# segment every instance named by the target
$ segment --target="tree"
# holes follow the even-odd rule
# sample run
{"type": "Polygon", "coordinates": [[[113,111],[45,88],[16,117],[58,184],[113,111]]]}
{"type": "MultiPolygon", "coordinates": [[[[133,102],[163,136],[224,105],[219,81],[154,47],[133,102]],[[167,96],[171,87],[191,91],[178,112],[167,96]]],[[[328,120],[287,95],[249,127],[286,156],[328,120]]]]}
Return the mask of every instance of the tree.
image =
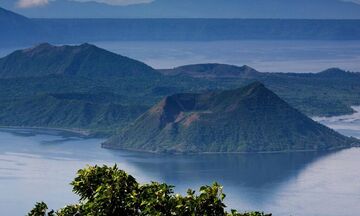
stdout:
{"type": "Polygon", "coordinates": [[[189,189],[184,197],[174,193],[174,187],[163,183],[152,182],[149,184],[140,185],[132,176],[121,170],[116,166],[110,167],[105,165],[101,167],[97,166],[89,166],[78,171],[77,176],[72,183],[74,193],[80,195],[80,200],[78,204],[67,206],[55,212],[53,211],[47,212],[48,206],[43,202],[37,203],[27,216],[126,216],[270,216],[270,214],[265,214],[260,212],[240,213],[232,209],[230,213],[225,210],[226,206],[224,203],[225,196],[222,186],[216,183],[211,186],[205,186],[201,187],[198,194],[193,190],[189,189]]]}
{"type": "Polygon", "coordinates": [[[41,202],[37,202],[39,203],[36,203],[34,208],[28,213],[28,216],[46,216],[46,215],[50,216],[54,216],[54,211],[51,211],[47,213],[48,207],[46,204],[47,203],[41,202]]]}
{"type": "Polygon", "coordinates": [[[119,169],[118,169],[116,165],[114,167],[102,166],[104,167],[94,166],[79,170],[78,175],[72,183],[74,192],[80,196],[80,199],[83,203],[81,207],[83,213],[87,215],[97,215],[101,216],[112,215],[137,215],[137,209],[134,205],[133,198],[136,194],[139,186],[134,177],[119,169]]]}

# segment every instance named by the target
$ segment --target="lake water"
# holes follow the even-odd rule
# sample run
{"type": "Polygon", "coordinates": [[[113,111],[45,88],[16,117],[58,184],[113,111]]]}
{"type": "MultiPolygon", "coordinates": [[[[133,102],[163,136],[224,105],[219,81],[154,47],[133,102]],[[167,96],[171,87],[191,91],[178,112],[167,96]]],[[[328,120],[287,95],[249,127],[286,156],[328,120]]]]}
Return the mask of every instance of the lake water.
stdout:
{"type": "Polygon", "coordinates": [[[334,129],[341,133],[358,138],[359,140],[360,138],[360,106],[353,106],[352,109],[356,112],[353,114],[349,115],[345,115],[330,117],[317,117],[313,118],[314,120],[326,125],[329,127],[334,129]]]}
{"type": "MultiPolygon", "coordinates": [[[[184,42],[131,42],[127,41],[123,42],[94,42],[94,44],[111,51],[140,60],[156,68],[169,68],[182,65],[198,63],[223,63],[239,65],[248,65],[260,71],[267,72],[318,72],[331,67],[337,67],[353,71],[360,71],[360,41],[288,41],[284,40],[274,41],[253,41],[238,41],[184,42]]],[[[11,49],[0,49],[0,57],[12,52],[15,48],[11,49]]]]}
{"type": "MultiPolygon", "coordinates": [[[[74,178],[76,171],[86,165],[103,164],[111,165],[117,163],[120,167],[133,175],[141,182],[148,182],[154,180],[175,185],[177,192],[184,193],[188,187],[195,189],[202,185],[216,181],[224,185],[228,206],[241,210],[261,210],[283,216],[295,215],[300,216],[310,215],[325,216],[352,216],[360,212],[360,148],[355,148],[329,153],[297,153],[263,154],[171,156],[108,150],[100,148],[101,139],[86,139],[67,133],[50,130],[10,129],[2,128],[0,134],[0,215],[24,215],[33,205],[37,201],[46,201],[51,208],[57,208],[76,201],[77,197],[72,194],[69,182],[74,178]]],[[[350,136],[359,135],[360,128],[359,113],[339,118],[316,119],[329,125],[350,136]]]]}
{"type": "MultiPolygon", "coordinates": [[[[101,139],[86,139],[67,133],[49,130],[11,129],[0,129],[0,215],[23,215],[31,209],[36,201],[46,201],[51,208],[58,208],[77,201],[77,197],[72,194],[69,183],[76,176],[76,171],[88,164],[117,164],[123,169],[135,176],[141,182],[148,182],[154,180],[176,185],[177,192],[184,193],[188,187],[195,189],[202,185],[217,181],[224,185],[227,196],[226,204],[241,211],[252,210],[261,210],[283,216],[295,215],[300,216],[310,215],[325,216],[345,216],[356,215],[360,210],[360,148],[355,148],[329,153],[248,154],[242,155],[213,155],[169,156],[108,150],[100,148],[101,139]]],[[[215,62],[241,65],[247,64],[261,71],[273,71],[294,72],[319,71],[331,67],[339,67],[354,71],[360,71],[360,41],[220,41],[216,42],[98,42],[97,45],[115,52],[141,60],[157,68],[166,68],[193,63],[215,62]]],[[[352,115],[329,118],[317,118],[316,120],[333,128],[344,134],[360,138],[360,113],[352,115]]],[[[0,56],[4,56],[15,49],[0,49],[0,56]]],[[[360,111],[360,107],[354,107],[360,111]]]]}

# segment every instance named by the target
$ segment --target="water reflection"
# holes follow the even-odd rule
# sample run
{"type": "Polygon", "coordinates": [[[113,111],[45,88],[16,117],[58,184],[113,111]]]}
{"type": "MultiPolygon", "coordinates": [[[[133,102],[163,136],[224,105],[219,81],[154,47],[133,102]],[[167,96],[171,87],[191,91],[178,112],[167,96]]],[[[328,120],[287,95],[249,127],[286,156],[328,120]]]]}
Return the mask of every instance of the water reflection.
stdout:
{"type": "Polygon", "coordinates": [[[326,153],[319,153],[310,152],[306,153],[257,154],[208,155],[174,156],[150,155],[145,157],[137,155],[136,159],[130,159],[131,162],[147,173],[158,173],[162,175],[162,179],[167,182],[180,182],[181,180],[190,181],[195,181],[198,179],[211,179],[229,184],[236,184],[240,183],[245,186],[257,188],[262,187],[273,182],[286,181],[302,169],[315,160],[327,155],[326,153]]]}
{"type": "Polygon", "coordinates": [[[57,131],[17,129],[0,129],[0,192],[0,211],[5,215],[22,215],[31,208],[35,201],[44,200],[53,208],[58,208],[70,202],[75,202],[78,198],[71,193],[71,188],[68,184],[73,178],[77,169],[81,168],[88,164],[112,164],[117,163],[123,169],[135,176],[140,182],[159,181],[175,185],[177,192],[184,193],[188,187],[196,189],[201,185],[211,184],[214,180],[224,185],[228,203],[230,207],[245,210],[254,210],[260,209],[280,215],[305,215],[317,212],[317,215],[338,215],[341,209],[351,203],[355,205],[347,210],[351,212],[360,211],[354,203],[360,203],[360,174],[354,170],[360,163],[360,149],[352,149],[330,153],[301,152],[297,153],[261,154],[199,155],[159,155],[101,149],[99,145],[103,140],[77,137],[72,134],[57,131]],[[330,204],[335,207],[326,208],[330,204]],[[318,206],[313,206],[310,201],[318,206]]]}

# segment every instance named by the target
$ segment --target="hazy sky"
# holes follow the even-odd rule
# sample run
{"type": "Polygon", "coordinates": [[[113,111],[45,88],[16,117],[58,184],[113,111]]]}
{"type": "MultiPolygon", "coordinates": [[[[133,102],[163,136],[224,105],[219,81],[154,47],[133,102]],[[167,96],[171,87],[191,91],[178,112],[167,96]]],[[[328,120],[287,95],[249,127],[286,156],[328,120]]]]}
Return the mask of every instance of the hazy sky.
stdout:
{"type": "MultiPolygon", "coordinates": [[[[113,5],[124,5],[140,3],[145,3],[153,1],[154,0],[72,0],[75,1],[85,2],[88,1],[93,1],[110,4],[113,5]]],[[[52,1],[57,1],[55,0],[18,0],[18,1],[17,5],[22,8],[26,8],[33,7],[43,6],[51,2],[52,1]]],[[[344,1],[348,1],[355,2],[360,4],[360,0],[341,0],[344,1]]]]}
{"type": "Polygon", "coordinates": [[[132,4],[141,3],[145,3],[153,1],[154,0],[73,0],[76,1],[80,1],[84,2],[89,1],[94,1],[104,3],[115,5],[123,5],[132,4]]]}
{"type": "MultiPolygon", "coordinates": [[[[94,1],[102,3],[105,3],[113,5],[124,5],[140,3],[145,3],[153,1],[154,0],[73,0],[76,1],[84,2],[89,1],[94,1]]],[[[33,7],[43,6],[51,2],[56,0],[18,0],[17,5],[22,8],[26,8],[33,7]]]]}
{"type": "Polygon", "coordinates": [[[34,7],[46,5],[48,2],[48,0],[19,0],[17,3],[18,6],[22,8],[34,7]]]}

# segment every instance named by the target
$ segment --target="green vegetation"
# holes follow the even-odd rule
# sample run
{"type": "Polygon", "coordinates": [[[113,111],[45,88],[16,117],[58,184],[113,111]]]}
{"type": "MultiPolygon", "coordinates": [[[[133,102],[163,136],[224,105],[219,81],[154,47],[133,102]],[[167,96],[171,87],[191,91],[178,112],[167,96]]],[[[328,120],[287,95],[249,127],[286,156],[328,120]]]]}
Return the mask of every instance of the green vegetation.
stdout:
{"type": "Polygon", "coordinates": [[[42,44],[34,48],[18,51],[0,60],[0,126],[50,127],[72,129],[86,129],[94,134],[107,136],[114,133],[119,128],[134,120],[145,111],[159,99],[170,92],[176,92],[183,88],[191,89],[191,85],[195,86],[192,78],[166,78],[150,67],[140,62],[109,52],[88,44],[84,44],[80,46],[65,46],[57,47],[47,44],[42,44]],[[177,84],[182,88],[176,88],[177,84]]]}
{"type": "Polygon", "coordinates": [[[103,166],[101,167],[97,166],[89,167],[78,171],[78,175],[71,184],[75,193],[80,196],[80,202],[76,204],[70,205],[56,211],[51,211],[47,212],[48,206],[43,202],[37,203],[27,216],[72,216],[76,215],[91,216],[112,216],[116,215],[137,216],[167,216],[171,215],[186,216],[271,216],[271,214],[266,214],[258,212],[240,213],[235,210],[231,210],[231,212],[226,212],[224,203],[225,195],[220,185],[215,183],[211,186],[204,186],[200,188],[199,193],[189,189],[184,197],[174,193],[174,187],[163,183],[152,182],[148,184],[139,184],[134,177],[121,170],[115,165],[114,167],[103,166]]]}
{"type": "Polygon", "coordinates": [[[333,69],[317,74],[297,74],[261,73],[247,66],[241,67],[217,64],[191,65],[173,69],[157,71],[143,63],[118,55],[88,44],[77,46],[54,46],[47,44],[42,44],[34,48],[17,51],[5,57],[0,60],[0,126],[49,127],[86,130],[94,134],[106,136],[112,135],[135,120],[144,112],[166,96],[182,92],[195,93],[239,88],[255,81],[260,81],[291,105],[309,116],[327,116],[352,113],[353,111],[350,106],[360,104],[360,75],[333,69]]]}
{"type": "Polygon", "coordinates": [[[351,106],[360,104],[360,87],[358,84],[360,81],[360,73],[353,73],[344,71],[336,68],[332,68],[319,73],[304,73],[300,74],[292,73],[261,73],[247,66],[239,67],[230,65],[216,64],[200,64],[184,66],[168,70],[161,70],[162,73],[169,76],[177,76],[182,75],[190,77],[197,77],[212,83],[216,83],[218,87],[222,89],[237,88],[258,80],[263,83],[270,89],[291,105],[309,116],[330,116],[346,114],[352,114],[351,106]]]}
{"type": "Polygon", "coordinates": [[[144,77],[142,76],[151,77],[158,76],[159,72],[141,62],[101,49],[93,45],[87,44],[83,44],[79,46],[54,46],[44,43],[32,48],[23,50],[19,50],[12,53],[4,58],[0,59],[0,77],[3,78],[30,77],[36,77],[57,74],[69,75],[94,78],[98,77],[124,77],[133,76],[144,77]]]}
{"type": "Polygon", "coordinates": [[[6,106],[0,105],[0,118],[3,125],[16,125],[32,127],[42,126],[40,127],[58,128],[87,129],[94,134],[99,135],[106,135],[114,132],[114,128],[125,126],[124,123],[134,119],[146,110],[147,106],[122,105],[111,101],[112,97],[106,98],[107,94],[55,94],[51,95],[42,95],[29,99],[9,101],[6,106]]]}
{"type": "Polygon", "coordinates": [[[359,141],[341,135],[312,120],[290,106],[258,81],[245,87],[237,89],[199,94],[178,94],[167,97],[144,114],[132,124],[122,130],[119,134],[103,144],[104,147],[155,152],[177,153],[200,152],[253,152],[276,151],[293,151],[314,150],[312,151],[339,149],[349,147],[359,141]]]}

